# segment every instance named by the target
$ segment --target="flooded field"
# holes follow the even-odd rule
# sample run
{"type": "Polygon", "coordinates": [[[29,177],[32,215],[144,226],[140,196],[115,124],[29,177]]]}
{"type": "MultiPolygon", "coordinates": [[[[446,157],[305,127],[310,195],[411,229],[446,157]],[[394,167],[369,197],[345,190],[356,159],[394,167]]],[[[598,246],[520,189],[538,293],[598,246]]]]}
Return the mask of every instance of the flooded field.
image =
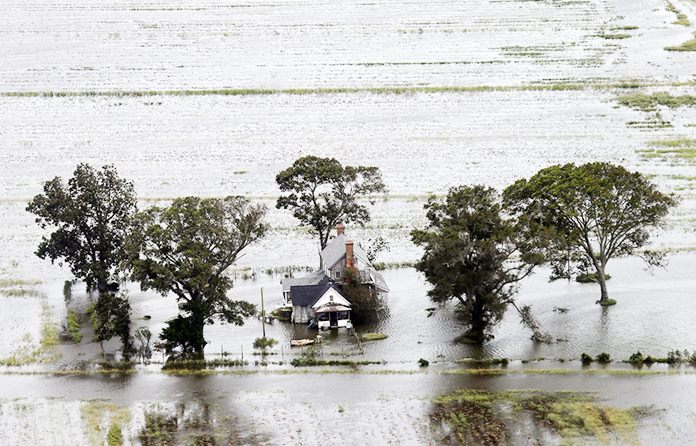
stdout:
{"type": "MultiPolygon", "coordinates": [[[[696,367],[658,364],[636,368],[622,362],[638,351],[659,358],[674,350],[696,349],[696,157],[696,106],[666,101],[650,107],[641,95],[668,93],[673,97],[696,96],[696,52],[664,50],[690,40],[696,30],[696,3],[691,0],[466,1],[408,2],[296,1],[235,3],[208,1],[82,2],[3,1],[0,8],[0,444],[102,445],[205,444],[427,444],[456,443],[458,438],[438,420],[436,397],[469,390],[486,391],[511,433],[510,444],[691,444],[696,433],[696,367]],[[162,371],[162,353],[130,370],[105,370],[96,365],[103,357],[85,312],[94,300],[65,268],[34,256],[42,232],[24,208],[45,181],[57,175],[68,177],[77,163],[114,164],[121,175],[133,181],[143,208],[189,194],[210,197],[240,194],[269,206],[270,233],[237,263],[231,295],[259,305],[262,288],[267,310],[281,303],[282,270],[308,270],[318,265],[316,240],[287,212],[275,209],[277,173],[306,154],[337,157],[342,163],[379,166],[389,191],[375,202],[369,224],[346,229],[358,241],[382,235],[392,247],[377,260],[393,267],[382,272],[391,289],[387,311],[357,331],[386,333],[387,339],[359,344],[344,332],[327,332],[318,359],[371,363],[297,368],[289,363],[306,352],[289,341],[317,335],[306,327],[277,321],[265,327],[266,335],[280,341],[266,358],[255,353],[251,343],[262,334],[262,321],[253,317],[240,327],[218,324],[206,327],[206,358],[238,361],[244,365],[197,371],[162,371]],[[449,305],[437,307],[427,299],[428,283],[410,266],[422,253],[409,239],[410,230],[425,224],[423,205],[430,194],[443,195],[453,185],[482,183],[499,189],[552,163],[609,161],[643,173],[680,200],[663,229],[654,234],[651,247],[668,253],[669,265],[649,272],[637,257],[611,261],[609,291],[618,306],[600,309],[598,285],[549,281],[543,268],[522,283],[517,302],[530,305],[542,326],[557,341],[536,344],[511,310],[483,348],[453,343],[463,330],[449,305]],[[566,390],[580,393],[603,411],[631,414],[624,431],[565,437],[532,411],[510,415],[521,402],[514,390],[541,391],[560,399],[566,390]],[[611,354],[612,364],[582,366],[580,355],[611,354]],[[460,362],[464,358],[509,360],[503,365],[460,362]],[[77,314],[79,343],[68,328],[69,313],[77,314]]],[[[167,321],[178,312],[175,300],[128,285],[134,329],[148,326],[155,340],[167,321]]],[[[118,341],[105,343],[106,358],[118,358],[118,341]]]]}

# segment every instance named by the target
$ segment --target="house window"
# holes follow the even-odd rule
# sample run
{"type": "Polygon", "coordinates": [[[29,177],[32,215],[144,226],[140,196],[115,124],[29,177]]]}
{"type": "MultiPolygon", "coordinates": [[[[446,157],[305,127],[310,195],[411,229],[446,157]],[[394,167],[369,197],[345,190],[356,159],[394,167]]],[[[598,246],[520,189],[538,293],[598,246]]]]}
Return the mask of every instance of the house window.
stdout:
{"type": "Polygon", "coordinates": [[[329,297],[329,301],[332,302],[333,302],[334,298],[333,300],[333,295],[330,295],[329,297]]]}
{"type": "Polygon", "coordinates": [[[342,272],[340,271],[335,271],[335,277],[336,279],[340,279],[342,275],[342,272]]]}

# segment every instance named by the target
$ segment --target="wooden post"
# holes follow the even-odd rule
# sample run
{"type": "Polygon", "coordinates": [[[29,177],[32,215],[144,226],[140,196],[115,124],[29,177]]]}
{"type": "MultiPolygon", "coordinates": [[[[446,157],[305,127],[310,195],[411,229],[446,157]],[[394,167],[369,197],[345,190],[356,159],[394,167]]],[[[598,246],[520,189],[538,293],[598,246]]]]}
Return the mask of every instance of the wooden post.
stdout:
{"type": "Polygon", "coordinates": [[[262,324],[263,338],[265,339],[266,336],[265,331],[265,315],[264,302],[263,287],[261,287],[261,308],[262,324]]]}

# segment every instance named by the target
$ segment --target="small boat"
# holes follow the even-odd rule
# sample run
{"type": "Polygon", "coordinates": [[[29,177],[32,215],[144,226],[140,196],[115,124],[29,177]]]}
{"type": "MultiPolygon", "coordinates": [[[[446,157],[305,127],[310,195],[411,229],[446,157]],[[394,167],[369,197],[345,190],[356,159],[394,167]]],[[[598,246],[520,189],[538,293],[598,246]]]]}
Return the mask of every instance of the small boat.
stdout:
{"type": "Polygon", "coordinates": [[[300,339],[298,340],[291,340],[290,342],[291,346],[303,346],[310,345],[315,343],[315,340],[311,339],[300,339]]]}

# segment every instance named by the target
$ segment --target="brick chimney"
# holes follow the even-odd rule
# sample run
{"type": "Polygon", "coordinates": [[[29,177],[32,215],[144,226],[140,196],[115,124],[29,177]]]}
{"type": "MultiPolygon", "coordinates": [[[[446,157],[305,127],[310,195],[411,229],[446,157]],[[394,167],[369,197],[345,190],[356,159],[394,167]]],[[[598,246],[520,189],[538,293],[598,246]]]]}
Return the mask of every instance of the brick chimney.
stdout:
{"type": "Polygon", "coordinates": [[[336,226],[336,230],[337,236],[343,235],[345,232],[345,228],[346,228],[345,224],[341,223],[340,223],[336,226]]]}
{"type": "Polygon", "coordinates": [[[349,240],[347,241],[346,242],[346,268],[354,268],[355,266],[354,251],[354,242],[349,240]]]}

